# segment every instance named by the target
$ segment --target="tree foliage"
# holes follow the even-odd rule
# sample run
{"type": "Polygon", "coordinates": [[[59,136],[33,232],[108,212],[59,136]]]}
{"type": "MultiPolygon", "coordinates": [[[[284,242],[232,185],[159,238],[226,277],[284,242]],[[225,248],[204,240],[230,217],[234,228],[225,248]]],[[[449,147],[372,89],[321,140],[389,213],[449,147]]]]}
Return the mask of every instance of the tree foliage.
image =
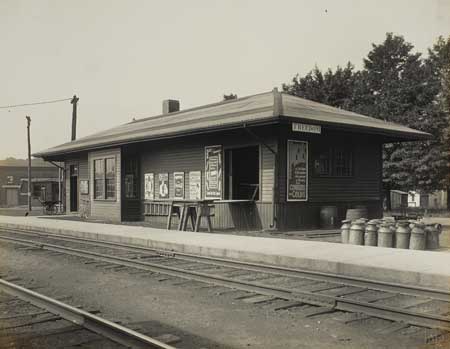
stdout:
{"type": "Polygon", "coordinates": [[[448,178],[449,123],[450,89],[450,38],[446,40],[440,38],[430,51],[427,58],[423,58],[421,54],[413,51],[414,47],[400,36],[388,32],[384,41],[380,44],[372,44],[372,49],[364,59],[364,68],[356,72],[351,62],[344,69],[338,66],[334,72],[330,68],[324,73],[317,67],[303,77],[295,76],[291,83],[283,85],[283,90],[288,93],[323,103],[357,112],[366,115],[408,126],[432,134],[434,139],[428,141],[393,143],[384,145],[383,158],[383,182],[386,189],[401,189],[405,190],[418,189],[428,192],[443,188],[448,178]]]}

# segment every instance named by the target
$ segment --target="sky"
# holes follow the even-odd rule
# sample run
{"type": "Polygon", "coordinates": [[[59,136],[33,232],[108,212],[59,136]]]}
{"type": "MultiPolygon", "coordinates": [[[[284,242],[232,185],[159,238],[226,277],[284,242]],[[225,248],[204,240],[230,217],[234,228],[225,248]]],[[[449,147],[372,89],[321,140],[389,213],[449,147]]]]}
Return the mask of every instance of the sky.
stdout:
{"type": "MultiPolygon", "coordinates": [[[[160,114],[163,99],[179,99],[182,109],[220,101],[225,93],[234,93],[241,97],[271,90],[291,81],[296,74],[305,74],[316,65],[323,69],[352,62],[358,69],[374,43],[382,43],[387,32],[403,35],[419,52],[426,53],[440,35],[450,36],[450,0],[383,0],[371,1],[349,0],[281,0],[277,1],[253,0],[168,0],[164,1],[64,0],[0,0],[0,107],[11,105],[69,98],[75,94],[80,98],[78,106],[78,138],[139,118],[160,114]]],[[[31,133],[32,153],[70,141],[72,104],[68,101],[58,103],[18,108],[0,108],[0,159],[11,156],[23,158],[27,157],[26,115],[31,116],[31,133]]]]}

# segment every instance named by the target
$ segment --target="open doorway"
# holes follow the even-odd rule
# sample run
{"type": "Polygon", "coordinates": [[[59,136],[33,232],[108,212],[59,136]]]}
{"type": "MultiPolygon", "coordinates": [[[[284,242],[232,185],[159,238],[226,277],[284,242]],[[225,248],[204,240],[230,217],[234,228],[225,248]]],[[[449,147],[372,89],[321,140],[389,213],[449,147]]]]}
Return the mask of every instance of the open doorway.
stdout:
{"type": "Polygon", "coordinates": [[[70,165],[70,211],[73,212],[78,212],[78,165],[70,165]]]}
{"type": "Polygon", "coordinates": [[[225,150],[225,199],[230,200],[259,200],[260,190],[260,153],[259,146],[250,146],[246,147],[229,149],[225,150]]]}

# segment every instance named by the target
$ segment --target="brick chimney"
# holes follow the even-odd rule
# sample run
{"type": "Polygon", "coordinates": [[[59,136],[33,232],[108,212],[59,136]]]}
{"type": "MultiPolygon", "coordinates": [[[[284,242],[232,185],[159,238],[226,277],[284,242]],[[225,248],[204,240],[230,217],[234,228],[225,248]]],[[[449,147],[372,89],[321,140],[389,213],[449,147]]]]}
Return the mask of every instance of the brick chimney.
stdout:
{"type": "Polygon", "coordinates": [[[173,100],[169,99],[163,101],[163,114],[168,114],[174,112],[176,112],[180,110],[180,102],[177,100],[173,100]]]}

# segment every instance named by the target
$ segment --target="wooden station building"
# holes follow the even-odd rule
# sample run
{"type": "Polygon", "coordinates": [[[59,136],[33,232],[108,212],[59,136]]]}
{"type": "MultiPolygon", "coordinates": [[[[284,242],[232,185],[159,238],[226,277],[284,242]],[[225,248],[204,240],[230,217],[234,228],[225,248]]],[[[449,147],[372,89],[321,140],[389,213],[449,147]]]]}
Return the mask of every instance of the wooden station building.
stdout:
{"type": "Polygon", "coordinates": [[[274,91],[179,111],[179,101],[169,100],[163,102],[163,114],[138,120],[48,149],[34,155],[49,161],[64,161],[66,173],[66,211],[79,212],[84,204],[92,217],[113,221],[129,221],[142,220],[165,222],[167,212],[159,206],[172,200],[212,200],[213,212],[212,221],[214,229],[298,229],[318,227],[321,207],[330,205],[338,208],[338,219],[342,219],[347,209],[360,205],[367,207],[370,217],[380,217],[382,213],[382,143],[428,139],[430,135],[404,126],[365,116],[282,93],[274,91]]]}

